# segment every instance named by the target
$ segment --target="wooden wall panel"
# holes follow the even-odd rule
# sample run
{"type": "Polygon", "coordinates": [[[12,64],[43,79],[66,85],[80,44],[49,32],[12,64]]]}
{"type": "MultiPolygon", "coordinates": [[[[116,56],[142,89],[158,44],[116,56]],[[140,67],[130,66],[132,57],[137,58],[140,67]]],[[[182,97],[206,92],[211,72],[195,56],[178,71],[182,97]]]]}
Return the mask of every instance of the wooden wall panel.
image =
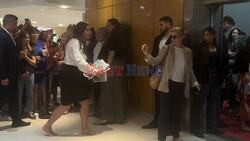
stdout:
{"type": "Polygon", "coordinates": [[[98,10],[97,9],[95,10],[90,10],[86,12],[85,16],[85,20],[89,25],[93,27],[97,27],[98,25],[98,10]]]}
{"type": "Polygon", "coordinates": [[[115,5],[123,3],[130,3],[130,0],[113,0],[113,5],[115,5]]]}
{"type": "MultiPolygon", "coordinates": [[[[140,49],[142,44],[145,43],[152,44],[153,32],[153,0],[140,0],[136,1],[132,1],[132,41],[134,57],[133,59],[135,64],[140,65],[147,65],[144,61],[144,57],[140,49]],[[146,8],[142,9],[141,8],[142,4],[146,8]]],[[[133,100],[138,103],[137,108],[138,106],[139,110],[144,112],[151,113],[153,112],[153,92],[149,85],[149,81],[147,76],[142,77],[138,76],[139,77],[134,77],[134,80],[132,85],[133,95],[133,100]]]]}
{"type": "Polygon", "coordinates": [[[121,3],[123,4],[115,5],[114,4],[113,11],[113,17],[118,19],[119,21],[127,23],[131,23],[131,12],[127,12],[130,11],[131,11],[131,4],[129,3],[121,3]]]}
{"type": "Polygon", "coordinates": [[[113,4],[113,0],[98,0],[98,8],[102,8],[106,7],[114,5],[113,4]]]}
{"type": "Polygon", "coordinates": [[[112,14],[113,16],[112,11],[112,7],[108,7],[104,8],[98,9],[98,27],[102,27],[106,25],[108,19],[112,18],[112,14]]]}
{"type": "Polygon", "coordinates": [[[98,0],[86,0],[85,4],[86,6],[86,10],[90,10],[97,9],[98,5],[98,0]]]}

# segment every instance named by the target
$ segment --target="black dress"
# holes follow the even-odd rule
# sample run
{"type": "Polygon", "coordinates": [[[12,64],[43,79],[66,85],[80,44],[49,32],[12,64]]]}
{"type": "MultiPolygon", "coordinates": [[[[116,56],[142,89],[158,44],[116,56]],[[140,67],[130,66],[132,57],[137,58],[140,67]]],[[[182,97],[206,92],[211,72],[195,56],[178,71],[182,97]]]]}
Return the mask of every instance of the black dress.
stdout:
{"type": "Polygon", "coordinates": [[[85,100],[89,99],[90,82],[89,81],[86,77],[84,77],[82,72],[75,66],[68,65],[64,65],[64,66],[61,72],[61,80],[62,86],[61,101],[62,105],[70,105],[76,102],[84,101],[85,100]]]}
{"type": "Polygon", "coordinates": [[[127,85],[125,73],[125,52],[124,47],[123,38],[120,34],[116,33],[117,34],[111,34],[111,35],[105,44],[109,47],[108,51],[113,50],[111,51],[115,51],[115,55],[111,65],[111,69],[107,74],[107,82],[103,84],[101,93],[100,98],[100,118],[103,119],[107,120],[109,122],[123,123],[126,121],[127,107],[127,85]],[[118,72],[116,67],[119,67],[124,69],[121,69],[120,73],[118,72]]]}

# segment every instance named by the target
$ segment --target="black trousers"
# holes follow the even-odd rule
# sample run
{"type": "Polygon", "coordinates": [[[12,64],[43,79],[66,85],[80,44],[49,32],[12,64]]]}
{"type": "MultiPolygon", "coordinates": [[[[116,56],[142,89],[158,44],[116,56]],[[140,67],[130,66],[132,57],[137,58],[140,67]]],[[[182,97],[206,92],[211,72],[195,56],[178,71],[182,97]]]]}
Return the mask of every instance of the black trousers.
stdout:
{"type": "Polygon", "coordinates": [[[50,71],[46,71],[45,75],[46,79],[46,85],[45,83],[46,89],[46,95],[45,93],[46,97],[45,112],[47,115],[49,112],[49,107],[50,93],[50,83],[49,82],[50,78],[50,74],[49,76],[50,71]]]}
{"type": "Polygon", "coordinates": [[[219,109],[220,105],[219,100],[220,102],[220,87],[217,80],[216,73],[209,73],[209,82],[205,84],[202,84],[201,91],[200,95],[191,94],[191,131],[198,132],[204,132],[204,130],[210,129],[214,129],[218,127],[219,113],[219,109]]]}
{"type": "Polygon", "coordinates": [[[236,109],[239,105],[239,104],[236,100],[236,96],[237,88],[234,83],[232,77],[232,75],[231,75],[227,77],[226,86],[226,88],[228,96],[230,107],[232,109],[236,109]]]}
{"type": "Polygon", "coordinates": [[[191,126],[190,128],[192,132],[199,132],[203,133],[204,131],[203,123],[205,122],[204,119],[204,114],[206,99],[207,96],[202,93],[201,92],[198,96],[198,94],[194,94],[195,90],[193,89],[192,88],[191,95],[191,99],[190,122],[191,122],[190,126],[191,126]]]}
{"type": "Polygon", "coordinates": [[[99,105],[101,90],[101,89],[103,82],[96,82],[98,83],[93,83],[93,90],[94,96],[95,106],[95,110],[99,116],[99,111],[100,113],[99,108],[100,108],[99,105]]]}
{"type": "Polygon", "coordinates": [[[60,80],[60,74],[53,74],[52,84],[51,91],[51,92],[53,96],[53,104],[56,104],[57,102],[57,88],[58,86],[61,87],[60,80]]]}
{"type": "Polygon", "coordinates": [[[1,100],[2,102],[0,104],[0,109],[5,105],[3,104],[8,103],[8,108],[9,114],[13,121],[13,122],[17,122],[22,119],[21,118],[19,114],[19,110],[18,97],[17,80],[10,80],[10,85],[8,86],[1,86],[0,84],[0,95],[2,100],[1,100]]]}
{"type": "Polygon", "coordinates": [[[202,92],[203,92],[206,97],[207,95],[206,102],[206,110],[207,127],[206,125],[207,130],[210,129],[214,129],[218,127],[219,112],[220,90],[220,85],[218,85],[217,80],[216,74],[209,73],[209,83],[207,85],[203,85],[202,88],[202,92]]]}
{"type": "Polygon", "coordinates": [[[158,123],[160,110],[160,95],[158,90],[156,90],[154,91],[155,99],[155,107],[154,120],[157,124],[158,123]]]}
{"type": "Polygon", "coordinates": [[[182,105],[184,101],[184,83],[179,83],[171,81],[169,81],[169,93],[167,93],[159,92],[160,100],[160,110],[158,128],[158,139],[162,141],[163,140],[165,141],[166,137],[169,136],[179,137],[179,133],[181,129],[181,120],[180,122],[181,117],[182,105]]]}

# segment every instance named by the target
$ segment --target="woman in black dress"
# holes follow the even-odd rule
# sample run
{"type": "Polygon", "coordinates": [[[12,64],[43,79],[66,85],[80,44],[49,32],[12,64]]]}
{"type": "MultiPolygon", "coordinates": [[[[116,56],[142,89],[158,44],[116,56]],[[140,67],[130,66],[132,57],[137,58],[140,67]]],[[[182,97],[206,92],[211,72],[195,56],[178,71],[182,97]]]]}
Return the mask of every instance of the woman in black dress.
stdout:
{"type": "Polygon", "coordinates": [[[203,126],[205,122],[207,132],[214,134],[223,134],[218,128],[218,121],[219,117],[218,112],[219,108],[220,88],[224,78],[223,75],[222,62],[220,49],[216,45],[216,33],[215,29],[211,27],[208,27],[203,30],[203,41],[202,45],[195,53],[195,67],[197,79],[201,87],[201,94],[193,98],[192,105],[192,111],[191,115],[192,123],[191,132],[195,135],[199,137],[203,137],[203,126]],[[202,120],[206,117],[206,121],[202,120]]]}
{"type": "Polygon", "coordinates": [[[109,36],[106,41],[104,45],[108,47],[107,63],[111,65],[110,69],[107,73],[107,83],[103,84],[99,102],[100,106],[100,120],[94,122],[94,124],[99,125],[104,125],[112,123],[118,123],[120,124],[126,122],[127,102],[127,97],[126,88],[127,88],[125,72],[125,64],[126,54],[124,37],[122,25],[120,23],[117,19],[109,19],[107,23],[106,29],[108,30],[109,34],[109,36]]]}
{"type": "Polygon", "coordinates": [[[87,60],[88,56],[86,42],[90,37],[91,33],[90,28],[87,24],[83,22],[79,22],[75,27],[74,32],[74,38],[69,41],[66,46],[65,51],[64,66],[61,73],[62,90],[61,105],[55,109],[50,118],[47,122],[42,128],[45,133],[49,136],[53,136],[57,135],[52,131],[52,126],[55,121],[60,118],[62,114],[66,111],[68,111],[71,106],[74,102],[78,102],[81,106],[80,112],[82,124],[81,130],[81,134],[94,135],[96,134],[88,128],[88,112],[89,98],[90,80],[86,77],[98,75],[99,73],[96,68],[88,64],[87,60]]]}

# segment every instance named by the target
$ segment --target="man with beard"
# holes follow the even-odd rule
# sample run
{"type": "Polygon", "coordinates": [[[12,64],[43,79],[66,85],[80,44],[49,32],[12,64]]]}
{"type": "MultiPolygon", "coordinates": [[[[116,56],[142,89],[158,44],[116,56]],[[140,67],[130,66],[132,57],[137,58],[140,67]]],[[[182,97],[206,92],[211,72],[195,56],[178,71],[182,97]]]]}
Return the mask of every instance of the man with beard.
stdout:
{"type": "MultiPolygon", "coordinates": [[[[168,16],[164,16],[159,19],[159,25],[160,35],[156,36],[154,40],[153,50],[152,51],[151,55],[154,57],[156,57],[159,53],[161,49],[164,45],[169,45],[171,43],[171,39],[170,32],[172,28],[173,24],[172,18],[168,16]]],[[[159,110],[160,112],[159,100],[160,102],[158,91],[156,90],[154,91],[155,97],[155,110],[154,119],[148,124],[142,127],[144,129],[148,129],[157,128],[158,126],[159,110]]]]}

